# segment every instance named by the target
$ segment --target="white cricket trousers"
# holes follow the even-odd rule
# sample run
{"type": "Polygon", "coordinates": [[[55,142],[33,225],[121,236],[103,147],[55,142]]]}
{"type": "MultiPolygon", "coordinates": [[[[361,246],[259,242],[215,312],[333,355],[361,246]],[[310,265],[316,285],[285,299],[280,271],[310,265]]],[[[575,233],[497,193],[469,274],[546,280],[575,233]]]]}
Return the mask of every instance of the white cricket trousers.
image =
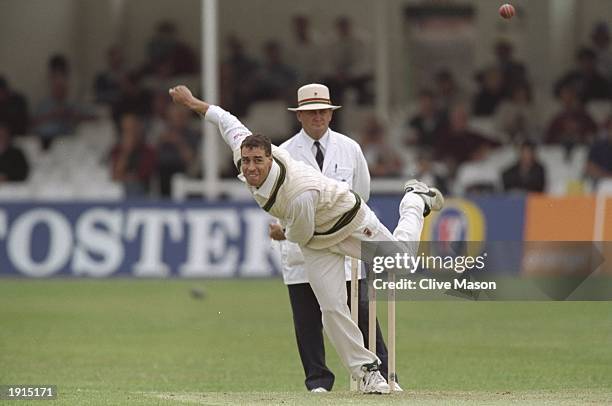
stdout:
{"type": "Polygon", "coordinates": [[[400,220],[393,234],[382,224],[371,209],[366,204],[362,206],[366,213],[366,217],[362,225],[350,236],[336,245],[324,250],[315,250],[302,246],[305,263],[304,267],[312,289],[321,307],[323,328],[338,353],[343,364],[357,380],[363,377],[362,365],[380,361],[376,355],[365,348],[363,337],[356,323],[352,321],[347,301],[345,270],[345,256],[361,259],[361,241],[419,241],[423,225],[423,217],[424,203],[421,197],[413,193],[407,193],[399,204],[400,220]]]}

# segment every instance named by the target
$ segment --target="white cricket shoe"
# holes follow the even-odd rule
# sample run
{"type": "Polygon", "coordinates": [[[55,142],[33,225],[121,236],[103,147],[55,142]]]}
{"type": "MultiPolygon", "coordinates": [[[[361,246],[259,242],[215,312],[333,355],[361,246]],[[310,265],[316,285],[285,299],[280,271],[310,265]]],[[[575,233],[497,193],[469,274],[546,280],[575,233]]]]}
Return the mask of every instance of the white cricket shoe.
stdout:
{"type": "Polygon", "coordinates": [[[386,394],[390,393],[390,388],[383,376],[379,372],[376,365],[373,367],[377,369],[370,370],[372,365],[364,365],[363,367],[365,374],[359,383],[359,387],[360,391],[366,394],[371,394],[375,393],[380,394],[386,394]]]}
{"type": "Polygon", "coordinates": [[[328,390],[322,387],[317,387],[310,390],[311,393],[327,393],[328,391],[328,390]]]}
{"type": "Polygon", "coordinates": [[[425,217],[430,214],[431,211],[440,211],[444,204],[444,198],[441,192],[437,188],[429,187],[426,184],[415,179],[411,179],[404,184],[404,193],[414,193],[419,195],[423,200],[425,204],[423,215],[425,217]]]}

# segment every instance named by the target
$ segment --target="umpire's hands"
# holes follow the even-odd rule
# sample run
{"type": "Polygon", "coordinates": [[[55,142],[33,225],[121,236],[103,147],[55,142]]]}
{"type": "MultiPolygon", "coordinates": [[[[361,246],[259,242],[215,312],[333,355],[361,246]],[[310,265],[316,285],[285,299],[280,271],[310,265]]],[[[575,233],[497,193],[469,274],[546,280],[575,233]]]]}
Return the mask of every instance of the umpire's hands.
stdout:
{"type": "Polygon", "coordinates": [[[272,239],[277,241],[281,241],[286,239],[286,237],[282,228],[279,223],[273,223],[269,224],[269,235],[272,239]]]}

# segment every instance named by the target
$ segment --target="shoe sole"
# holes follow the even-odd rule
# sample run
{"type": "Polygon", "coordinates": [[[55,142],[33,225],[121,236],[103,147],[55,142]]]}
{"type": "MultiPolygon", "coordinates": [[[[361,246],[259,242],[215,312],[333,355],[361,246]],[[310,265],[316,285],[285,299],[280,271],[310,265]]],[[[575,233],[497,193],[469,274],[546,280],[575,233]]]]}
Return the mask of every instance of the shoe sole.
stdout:
{"type": "Polygon", "coordinates": [[[445,201],[444,197],[440,191],[436,188],[430,188],[430,191],[433,191],[434,193],[432,204],[430,208],[433,211],[439,211],[443,208],[445,201]]]}
{"type": "Polygon", "coordinates": [[[385,391],[380,391],[362,392],[362,393],[367,395],[368,394],[378,394],[376,395],[389,394],[390,392],[390,388],[389,388],[385,391]]]}

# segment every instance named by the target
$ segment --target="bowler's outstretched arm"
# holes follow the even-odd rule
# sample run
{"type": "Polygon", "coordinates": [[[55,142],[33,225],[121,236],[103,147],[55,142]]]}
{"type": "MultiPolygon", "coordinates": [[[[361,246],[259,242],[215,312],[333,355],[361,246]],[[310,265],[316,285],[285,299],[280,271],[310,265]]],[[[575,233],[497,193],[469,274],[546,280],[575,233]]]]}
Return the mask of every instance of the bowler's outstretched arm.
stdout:
{"type": "Polygon", "coordinates": [[[208,103],[195,97],[186,86],[180,85],[170,89],[169,93],[174,102],[184,106],[199,114],[217,126],[224,140],[230,147],[234,151],[239,150],[242,140],[253,133],[241,123],[235,116],[219,107],[208,103]]]}

